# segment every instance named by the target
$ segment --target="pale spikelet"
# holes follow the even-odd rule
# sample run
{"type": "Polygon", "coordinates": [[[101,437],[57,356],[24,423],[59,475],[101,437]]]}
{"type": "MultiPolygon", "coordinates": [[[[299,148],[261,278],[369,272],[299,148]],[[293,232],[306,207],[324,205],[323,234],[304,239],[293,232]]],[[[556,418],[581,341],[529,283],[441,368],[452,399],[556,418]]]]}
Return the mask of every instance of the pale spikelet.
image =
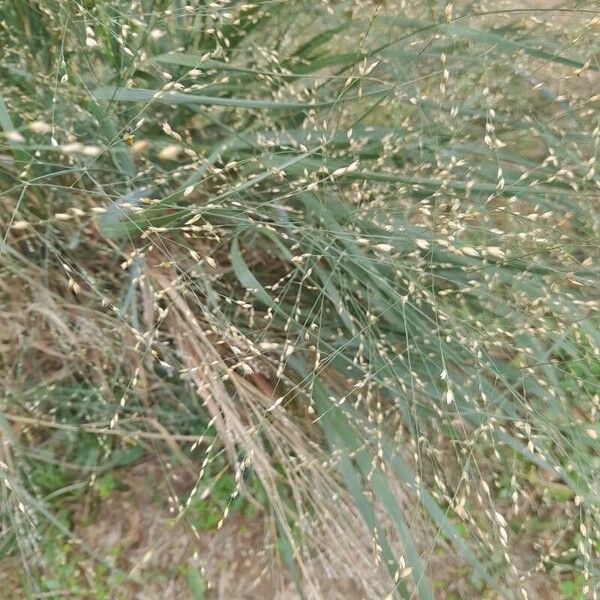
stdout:
{"type": "Polygon", "coordinates": [[[464,246],[460,248],[460,250],[464,255],[472,257],[478,257],[479,255],[479,251],[472,247],[468,246],[464,246]]]}
{"type": "Polygon", "coordinates": [[[485,248],[486,254],[495,258],[502,259],[504,259],[506,255],[505,253],[500,247],[496,246],[489,246],[485,248]]]}
{"type": "Polygon", "coordinates": [[[7,140],[14,143],[21,143],[25,141],[25,139],[22,134],[15,130],[11,130],[13,131],[9,131],[4,134],[7,140]]]}
{"type": "Polygon", "coordinates": [[[202,218],[202,215],[198,214],[196,214],[191,217],[191,218],[186,221],[185,221],[184,225],[187,226],[194,224],[202,218]]]}
{"type": "Polygon", "coordinates": [[[136,140],[133,144],[131,148],[134,153],[139,154],[143,154],[147,151],[150,146],[150,142],[147,140],[143,139],[141,140],[136,140]]]}
{"type": "Polygon", "coordinates": [[[182,141],[182,137],[179,134],[172,130],[171,126],[167,122],[163,122],[162,124],[162,128],[165,133],[166,134],[176,140],[180,142],[182,141]]]}
{"type": "Polygon", "coordinates": [[[158,154],[158,159],[165,161],[169,161],[176,160],[180,155],[183,149],[181,145],[177,144],[171,144],[162,148],[158,154]]]}
{"type": "Polygon", "coordinates": [[[28,127],[33,133],[42,134],[46,134],[50,133],[52,129],[51,125],[43,121],[34,121],[29,123],[28,127]]]}
{"type": "Polygon", "coordinates": [[[17,230],[23,230],[28,228],[29,227],[29,223],[27,221],[19,220],[18,221],[14,221],[11,226],[12,229],[17,230]]]}
{"type": "Polygon", "coordinates": [[[357,170],[359,165],[359,161],[357,160],[347,166],[339,168],[333,171],[330,176],[333,179],[349,173],[351,173],[357,170]]]}
{"type": "Polygon", "coordinates": [[[82,152],[84,145],[78,142],[70,142],[72,143],[62,145],[59,149],[66,154],[77,154],[82,152]]]}
{"type": "Polygon", "coordinates": [[[285,398],[284,396],[280,396],[270,407],[267,408],[268,413],[269,412],[274,410],[282,404],[285,398]]]}
{"type": "Polygon", "coordinates": [[[444,8],[444,16],[447,23],[450,23],[453,19],[453,10],[454,8],[452,3],[447,3],[444,8]]]}
{"type": "Polygon", "coordinates": [[[91,145],[84,145],[81,150],[81,153],[85,156],[91,157],[95,157],[99,156],[102,151],[102,150],[99,146],[91,145]]]}
{"type": "Polygon", "coordinates": [[[79,284],[76,281],[71,278],[69,278],[68,283],[68,287],[73,291],[75,295],[77,295],[81,292],[81,288],[79,284]]]}

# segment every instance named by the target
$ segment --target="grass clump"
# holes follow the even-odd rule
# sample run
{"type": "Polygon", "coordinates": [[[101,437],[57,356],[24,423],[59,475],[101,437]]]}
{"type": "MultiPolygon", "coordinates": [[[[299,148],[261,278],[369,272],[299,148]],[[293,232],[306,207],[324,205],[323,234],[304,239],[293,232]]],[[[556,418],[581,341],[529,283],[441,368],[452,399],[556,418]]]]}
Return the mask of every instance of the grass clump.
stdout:
{"type": "MultiPolygon", "coordinates": [[[[113,597],[141,585],[148,558],[128,562],[133,542],[116,556],[86,537],[81,505],[124,497],[115,482],[150,460],[160,503],[175,528],[185,521],[198,540],[244,514],[263,519],[271,593],[292,583],[304,598],[334,597],[327,581],[349,582],[358,597],[542,598],[559,590],[563,597],[594,597],[598,573],[598,423],[600,364],[598,321],[598,72],[598,10],[575,3],[524,8],[513,3],[329,2],[124,2],[43,0],[0,9],[1,61],[0,318],[3,330],[1,419],[3,484],[0,505],[3,565],[19,564],[18,586],[30,597],[43,597],[54,559],[45,548],[53,535],[86,555],[94,566],[67,576],[67,587],[80,594],[83,585],[113,597]]],[[[187,591],[214,587],[214,577],[201,562],[180,565],[187,591]]]]}

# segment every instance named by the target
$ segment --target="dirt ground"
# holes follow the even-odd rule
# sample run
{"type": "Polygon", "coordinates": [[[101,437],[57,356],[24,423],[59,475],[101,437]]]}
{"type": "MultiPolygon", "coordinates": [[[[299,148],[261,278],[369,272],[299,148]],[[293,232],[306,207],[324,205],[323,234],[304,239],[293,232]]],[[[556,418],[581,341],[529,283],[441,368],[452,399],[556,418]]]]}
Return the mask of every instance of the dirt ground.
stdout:
{"type": "MultiPolygon", "coordinates": [[[[303,600],[273,544],[273,533],[268,531],[266,517],[259,515],[247,517],[239,511],[232,514],[220,529],[195,530],[183,519],[176,519],[167,502],[168,487],[164,472],[153,462],[146,462],[121,473],[126,489],[113,492],[104,501],[87,525],[86,506],[77,506],[73,518],[80,523],[76,530],[81,539],[103,557],[115,557],[115,566],[128,575],[127,581],[111,590],[109,597],[121,600],[197,600],[190,588],[187,573],[192,569],[200,574],[205,590],[205,598],[216,600],[303,600]]],[[[531,598],[537,600],[551,600],[556,597],[557,580],[535,571],[536,558],[531,547],[531,540],[522,539],[521,550],[512,553],[519,571],[524,575],[521,582],[531,598]]],[[[472,592],[458,564],[449,564],[441,557],[433,558],[432,573],[437,581],[436,598],[472,598],[472,592]]],[[[365,596],[358,582],[348,578],[334,578],[317,566],[319,597],[328,600],[363,600],[365,596]]],[[[190,475],[176,474],[171,481],[180,492],[193,486],[190,475]]],[[[93,572],[96,563],[91,559],[80,563],[81,570],[93,572]]],[[[487,592],[485,598],[492,600],[494,596],[487,592]]]]}
{"type": "MultiPolygon", "coordinates": [[[[206,587],[206,597],[221,600],[301,600],[283,565],[266,529],[266,520],[263,516],[246,517],[238,512],[226,519],[222,528],[201,531],[195,530],[182,519],[176,519],[162,498],[167,497],[167,486],[163,472],[154,463],[144,463],[124,473],[126,490],[113,492],[102,504],[90,525],[79,525],[78,533],[85,543],[92,547],[102,556],[116,556],[116,566],[128,574],[130,579],[121,590],[114,590],[115,597],[131,600],[182,600],[193,597],[186,574],[191,568],[200,573],[206,587]]],[[[356,584],[349,580],[328,580],[324,573],[321,583],[323,598],[357,600],[362,596],[356,584]]],[[[176,485],[187,488],[191,481],[182,475],[176,485]]],[[[79,506],[76,519],[83,523],[87,519],[79,506]]],[[[94,569],[92,559],[81,564],[82,569],[94,569]]]]}

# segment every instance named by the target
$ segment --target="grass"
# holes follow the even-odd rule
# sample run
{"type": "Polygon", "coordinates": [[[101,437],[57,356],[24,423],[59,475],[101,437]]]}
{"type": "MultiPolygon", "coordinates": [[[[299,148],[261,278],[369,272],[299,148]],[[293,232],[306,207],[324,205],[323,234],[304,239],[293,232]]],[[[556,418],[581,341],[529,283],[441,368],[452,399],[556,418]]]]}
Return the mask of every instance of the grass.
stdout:
{"type": "MultiPolygon", "coordinates": [[[[151,463],[154,493],[141,499],[169,516],[171,531],[185,523],[191,540],[226,530],[232,518],[261,523],[268,540],[264,571],[271,595],[291,584],[302,598],[334,597],[326,581],[351,581],[356,598],[461,598],[596,598],[599,566],[598,425],[600,370],[598,280],[599,4],[564,2],[550,8],[480,2],[267,2],[147,0],[128,2],[38,0],[0,8],[0,222],[1,432],[0,570],[14,581],[14,597],[127,597],[135,588],[152,597],[146,564],[125,535],[111,550],[85,533],[111,518],[101,511],[145,487],[131,474],[151,463]]],[[[214,594],[221,567],[206,568],[180,557],[177,571],[157,569],[161,598],[172,583],[192,598],[214,594]]],[[[157,541],[148,556],[166,547],[157,541]]]]}

